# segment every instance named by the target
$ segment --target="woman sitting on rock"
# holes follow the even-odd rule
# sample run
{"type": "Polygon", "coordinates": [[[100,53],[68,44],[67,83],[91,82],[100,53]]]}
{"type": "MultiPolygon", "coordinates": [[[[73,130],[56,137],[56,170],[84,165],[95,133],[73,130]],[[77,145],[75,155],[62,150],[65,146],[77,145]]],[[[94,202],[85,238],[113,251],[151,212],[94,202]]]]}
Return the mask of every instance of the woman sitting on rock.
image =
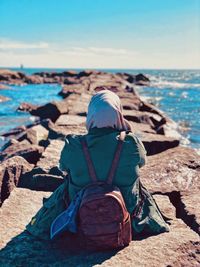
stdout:
{"type": "MultiPolygon", "coordinates": [[[[154,200],[145,188],[141,184],[139,177],[139,168],[145,164],[146,158],[146,152],[142,143],[132,132],[129,122],[125,120],[122,114],[122,106],[119,97],[114,93],[108,90],[102,90],[95,94],[92,98],[89,104],[86,125],[88,132],[85,136],[97,176],[101,178],[101,181],[105,180],[108,174],[109,170],[118,141],[120,132],[126,131],[125,138],[123,141],[123,146],[118,166],[113,182],[120,190],[125,202],[126,207],[131,217],[132,230],[133,236],[155,235],[164,232],[169,231],[169,227],[164,220],[154,200]]],[[[66,209],[68,204],[72,201],[80,190],[91,183],[90,176],[82,148],[81,139],[82,135],[68,135],[65,141],[65,145],[61,153],[60,162],[60,168],[68,173],[68,177],[62,185],[45,201],[43,206],[29,224],[26,229],[34,235],[43,239],[50,239],[50,227],[55,218],[66,209]]]]}

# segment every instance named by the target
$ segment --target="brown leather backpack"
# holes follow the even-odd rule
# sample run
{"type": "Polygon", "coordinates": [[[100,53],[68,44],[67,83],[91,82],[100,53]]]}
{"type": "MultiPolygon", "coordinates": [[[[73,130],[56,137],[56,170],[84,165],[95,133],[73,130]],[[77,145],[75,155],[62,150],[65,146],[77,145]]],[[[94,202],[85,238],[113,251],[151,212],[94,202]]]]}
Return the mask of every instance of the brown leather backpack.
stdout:
{"type": "Polygon", "coordinates": [[[131,221],[130,216],[126,208],[123,197],[118,187],[111,185],[116,172],[125,136],[125,132],[121,132],[117,147],[106,182],[98,182],[98,181],[85,138],[82,138],[81,141],[84,153],[88,166],[89,173],[92,183],[85,188],[78,215],[78,231],[85,248],[95,250],[99,250],[121,248],[128,245],[132,239],[131,228],[131,221]]]}

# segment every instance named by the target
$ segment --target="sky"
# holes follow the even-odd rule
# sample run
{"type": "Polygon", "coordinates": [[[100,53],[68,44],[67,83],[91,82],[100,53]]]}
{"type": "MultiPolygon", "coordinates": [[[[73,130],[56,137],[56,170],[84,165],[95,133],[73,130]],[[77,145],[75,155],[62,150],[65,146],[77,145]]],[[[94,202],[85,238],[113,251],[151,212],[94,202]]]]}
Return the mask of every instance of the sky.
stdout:
{"type": "Polygon", "coordinates": [[[21,63],[26,67],[73,68],[87,68],[150,69],[200,69],[200,0],[82,0],[0,0],[0,67],[18,67],[21,63]]]}

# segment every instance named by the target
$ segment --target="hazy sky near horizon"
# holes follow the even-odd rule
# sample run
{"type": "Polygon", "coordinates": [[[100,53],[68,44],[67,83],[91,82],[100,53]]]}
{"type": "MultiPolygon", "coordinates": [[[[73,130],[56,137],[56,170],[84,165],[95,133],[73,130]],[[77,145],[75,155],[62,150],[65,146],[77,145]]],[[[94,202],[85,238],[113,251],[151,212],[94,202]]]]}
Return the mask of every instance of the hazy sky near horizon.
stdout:
{"type": "Polygon", "coordinates": [[[200,0],[145,0],[139,1],[133,0],[20,0],[0,0],[0,67],[18,67],[21,63],[26,67],[95,68],[196,68],[200,68],[200,0]]]}

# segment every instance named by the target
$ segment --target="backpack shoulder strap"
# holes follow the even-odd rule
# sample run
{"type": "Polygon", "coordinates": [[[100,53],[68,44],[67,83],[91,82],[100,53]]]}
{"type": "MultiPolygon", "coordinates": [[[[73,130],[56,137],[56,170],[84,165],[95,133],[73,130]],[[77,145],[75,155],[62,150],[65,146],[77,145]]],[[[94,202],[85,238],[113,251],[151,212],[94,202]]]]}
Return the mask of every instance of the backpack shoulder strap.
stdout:
{"type": "Polygon", "coordinates": [[[120,135],[117,146],[114,156],[108,176],[107,181],[108,184],[112,184],[116,171],[117,167],[119,162],[120,156],[122,149],[124,138],[125,140],[126,132],[124,131],[119,133],[121,134],[120,135]]]}
{"type": "Polygon", "coordinates": [[[98,181],[96,173],[94,167],[89,151],[88,146],[86,140],[86,139],[83,135],[80,140],[82,145],[83,150],[87,164],[90,178],[93,181],[91,182],[96,182],[98,181]]]}

